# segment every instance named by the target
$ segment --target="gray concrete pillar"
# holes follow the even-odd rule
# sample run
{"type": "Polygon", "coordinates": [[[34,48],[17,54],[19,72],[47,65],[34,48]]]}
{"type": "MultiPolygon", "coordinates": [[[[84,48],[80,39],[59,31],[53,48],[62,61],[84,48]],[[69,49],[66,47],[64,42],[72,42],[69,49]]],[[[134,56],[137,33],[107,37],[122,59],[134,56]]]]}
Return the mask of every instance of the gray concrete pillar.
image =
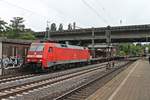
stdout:
{"type": "Polygon", "coordinates": [[[28,55],[27,54],[27,50],[28,52],[27,48],[23,49],[26,50],[24,52],[24,56],[28,55]]]}
{"type": "Polygon", "coordinates": [[[20,49],[16,47],[16,51],[15,56],[19,55],[18,54],[18,49],[20,49]]]}
{"type": "Polygon", "coordinates": [[[0,75],[2,75],[2,55],[3,57],[2,50],[2,42],[0,42],[0,61],[1,59],[0,68],[0,75]]]}
{"type": "Polygon", "coordinates": [[[15,56],[15,47],[12,47],[12,56],[15,56]]]}
{"type": "Polygon", "coordinates": [[[0,42],[0,58],[2,58],[2,42],[0,42]]]}

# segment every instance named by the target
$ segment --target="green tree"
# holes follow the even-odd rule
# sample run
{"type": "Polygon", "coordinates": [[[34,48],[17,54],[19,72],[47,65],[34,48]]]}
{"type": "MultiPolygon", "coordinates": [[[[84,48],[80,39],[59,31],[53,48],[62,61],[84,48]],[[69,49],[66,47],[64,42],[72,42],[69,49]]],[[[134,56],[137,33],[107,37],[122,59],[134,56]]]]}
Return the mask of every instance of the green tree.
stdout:
{"type": "Polygon", "coordinates": [[[137,56],[143,54],[144,50],[142,45],[136,44],[138,45],[132,44],[124,43],[126,44],[120,44],[118,50],[119,48],[118,53],[118,55],[126,56],[124,55],[129,56],[137,56]]]}
{"type": "Polygon", "coordinates": [[[17,32],[15,33],[22,32],[23,32],[25,28],[25,25],[23,24],[24,20],[22,17],[14,17],[13,20],[10,20],[11,24],[10,25],[13,31],[17,32]]]}
{"type": "Polygon", "coordinates": [[[3,37],[7,37],[7,28],[8,30],[7,22],[3,21],[5,20],[0,19],[0,36],[3,37]]]}
{"type": "Polygon", "coordinates": [[[7,25],[6,27],[7,23],[5,21],[0,19],[0,33],[5,32],[7,27],[7,25]]]}
{"type": "Polygon", "coordinates": [[[125,51],[123,52],[127,55],[130,51],[130,45],[126,43],[124,44],[120,44],[119,47],[119,51],[125,51]]]}
{"type": "Polygon", "coordinates": [[[31,40],[35,40],[36,39],[32,32],[27,32],[23,34],[18,37],[20,39],[31,40]]]}
{"type": "Polygon", "coordinates": [[[10,21],[11,23],[8,27],[8,25],[5,21],[0,19],[0,36],[14,39],[24,39],[31,40],[36,39],[34,35],[33,34],[34,32],[30,29],[26,29],[24,23],[23,25],[24,19],[21,17],[15,17],[11,20],[10,21]]]}
{"type": "Polygon", "coordinates": [[[126,55],[124,51],[118,51],[118,54],[117,55],[121,56],[125,56],[126,55]]]}

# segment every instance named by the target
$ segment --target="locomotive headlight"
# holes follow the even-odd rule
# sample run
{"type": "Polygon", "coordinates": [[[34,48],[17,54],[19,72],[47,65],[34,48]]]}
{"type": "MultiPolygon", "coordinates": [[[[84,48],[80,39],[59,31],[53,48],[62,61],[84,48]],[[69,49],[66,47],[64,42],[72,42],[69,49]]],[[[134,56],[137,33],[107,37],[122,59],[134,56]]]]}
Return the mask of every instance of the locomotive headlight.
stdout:
{"type": "Polygon", "coordinates": [[[27,59],[27,62],[30,62],[30,59],[27,59]]]}
{"type": "Polygon", "coordinates": [[[42,62],[42,59],[39,59],[38,62],[42,62]]]}

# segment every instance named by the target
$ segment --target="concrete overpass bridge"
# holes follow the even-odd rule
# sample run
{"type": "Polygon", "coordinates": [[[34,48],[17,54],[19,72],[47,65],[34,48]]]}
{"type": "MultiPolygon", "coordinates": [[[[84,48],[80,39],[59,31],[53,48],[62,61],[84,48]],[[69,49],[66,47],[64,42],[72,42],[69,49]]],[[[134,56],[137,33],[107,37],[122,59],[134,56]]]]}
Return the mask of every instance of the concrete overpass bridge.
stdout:
{"type": "MultiPolygon", "coordinates": [[[[147,25],[139,25],[121,26],[106,27],[94,28],[79,29],[71,30],[66,30],[60,31],[50,32],[50,35],[51,39],[58,41],[67,41],[76,43],[80,42],[80,44],[91,43],[91,40],[94,40],[95,43],[105,43],[106,41],[106,33],[108,30],[111,34],[111,41],[112,43],[129,42],[150,42],[150,24],[145,24],[147,25]]],[[[46,32],[38,32],[34,34],[37,38],[42,39],[44,38],[46,32]]]]}

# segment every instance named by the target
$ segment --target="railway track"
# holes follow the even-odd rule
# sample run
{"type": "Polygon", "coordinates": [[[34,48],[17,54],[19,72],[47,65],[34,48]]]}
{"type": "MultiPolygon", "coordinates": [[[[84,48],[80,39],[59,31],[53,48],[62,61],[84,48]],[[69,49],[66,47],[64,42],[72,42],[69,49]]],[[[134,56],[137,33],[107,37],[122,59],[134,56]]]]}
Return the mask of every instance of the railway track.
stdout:
{"type": "MultiPolygon", "coordinates": [[[[98,64],[81,68],[73,69],[65,71],[49,74],[36,76],[34,77],[30,76],[32,77],[22,79],[3,83],[3,81],[0,85],[0,98],[14,100],[27,100],[32,100],[33,98],[40,99],[38,98],[43,98],[49,95],[52,90],[50,89],[54,89],[55,92],[59,90],[53,88],[55,87],[55,88],[61,87],[62,91],[65,87],[65,85],[68,84],[68,88],[70,89],[71,87],[76,87],[74,86],[80,85],[81,87],[81,83],[87,83],[87,76],[91,76],[92,74],[93,78],[91,79],[94,79],[98,74],[95,73],[99,73],[104,74],[107,63],[102,63],[104,64],[98,64]],[[61,85],[64,86],[64,87],[59,86],[62,82],[63,83],[65,84],[61,85]],[[71,86],[69,87],[69,85],[72,84],[71,86]],[[65,83],[63,82],[67,82],[69,83],[65,83]],[[58,86],[54,87],[56,86],[54,85],[58,85],[58,86]],[[76,83],[76,84],[73,83],[77,82],[76,83]],[[48,92],[45,92],[46,91],[48,92]],[[37,95],[38,94],[40,95],[37,95]]],[[[56,97],[58,93],[57,92],[52,96],[56,97]]],[[[118,65],[116,63],[116,66],[121,66],[119,62],[118,65]]]]}
{"type": "MultiPolygon", "coordinates": [[[[18,79],[23,79],[36,76],[41,75],[39,74],[19,74],[17,75],[12,75],[4,76],[0,77],[0,84],[3,83],[11,81],[20,80],[18,79]]],[[[83,70],[90,67],[83,68],[85,67],[81,67],[81,68],[76,68],[78,72],[78,69],[81,70],[83,70]]],[[[105,64],[107,63],[104,63],[101,65],[105,64]]],[[[95,66],[95,65],[94,64],[94,66],[95,66]]],[[[70,69],[69,68],[69,70],[70,70],[70,69]]],[[[74,70],[74,69],[73,68],[73,70],[74,70]]],[[[72,70],[72,72],[73,72],[73,71],[72,70]]]]}
{"type": "MultiPolygon", "coordinates": [[[[124,67],[120,66],[122,67],[119,67],[116,69],[111,70],[107,72],[107,73],[95,78],[87,83],[84,84],[78,87],[74,88],[75,89],[68,91],[70,92],[67,92],[60,96],[54,99],[55,100],[84,100],[98,89],[104,85],[104,84],[110,80],[119,73],[126,68],[128,67],[124,67]]],[[[123,66],[124,66],[128,64],[130,63],[128,63],[124,65],[123,66]]]]}
{"type": "Polygon", "coordinates": [[[60,76],[69,74],[78,72],[79,71],[90,69],[95,68],[98,66],[102,66],[106,64],[107,63],[101,63],[103,64],[98,64],[90,66],[83,67],[79,68],[71,69],[63,71],[52,73],[48,74],[44,74],[40,75],[42,74],[37,75],[36,73],[36,75],[32,77],[32,75],[27,76],[13,77],[8,78],[1,80],[0,86],[0,90],[16,86],[21,85],[23,85],[27,83],[37,82],[43,80],[49,79],[51,78],[55,78],[60,76]]]}
{"type": "Polygon", "coordinates": [[[69,75],[67,72],[66,74],[64,73],[60,74],[60,72],[58,76],[57,76],[46,79],[44,78],[41,80],[30,82],[24,84],[20,84],[13,86],[7,86],[0,89],[0,98],[5,98],[9,96],[11,96],[22,93],[26,91],[27,91],[39,88],[40,87],[50,84],[56,83],[57,82],[62,81],[69,78],[77,76],[81,74],[82,74],[92,71],[104,68],[105,67],[105,63],[100,65],[103,65],[99,67],[96,67],[99,65],[94,66],[90,68],[91,67],[87,68],[82,68],[82,70],[81,71],[77,73],[78,72],[75,72],[80,70],[76,70],[73,74],[72,70],[69,75]]]}
{"type": "Polygon", "coordinates": [[[15,75],[17,76],[11,76],[0,79],[0,84],[3,83],[16,80],[23,79],[31,77],[36,76],[35,74],[27,74],[23,75],[19,75],[21,76],[15,75]]]}

